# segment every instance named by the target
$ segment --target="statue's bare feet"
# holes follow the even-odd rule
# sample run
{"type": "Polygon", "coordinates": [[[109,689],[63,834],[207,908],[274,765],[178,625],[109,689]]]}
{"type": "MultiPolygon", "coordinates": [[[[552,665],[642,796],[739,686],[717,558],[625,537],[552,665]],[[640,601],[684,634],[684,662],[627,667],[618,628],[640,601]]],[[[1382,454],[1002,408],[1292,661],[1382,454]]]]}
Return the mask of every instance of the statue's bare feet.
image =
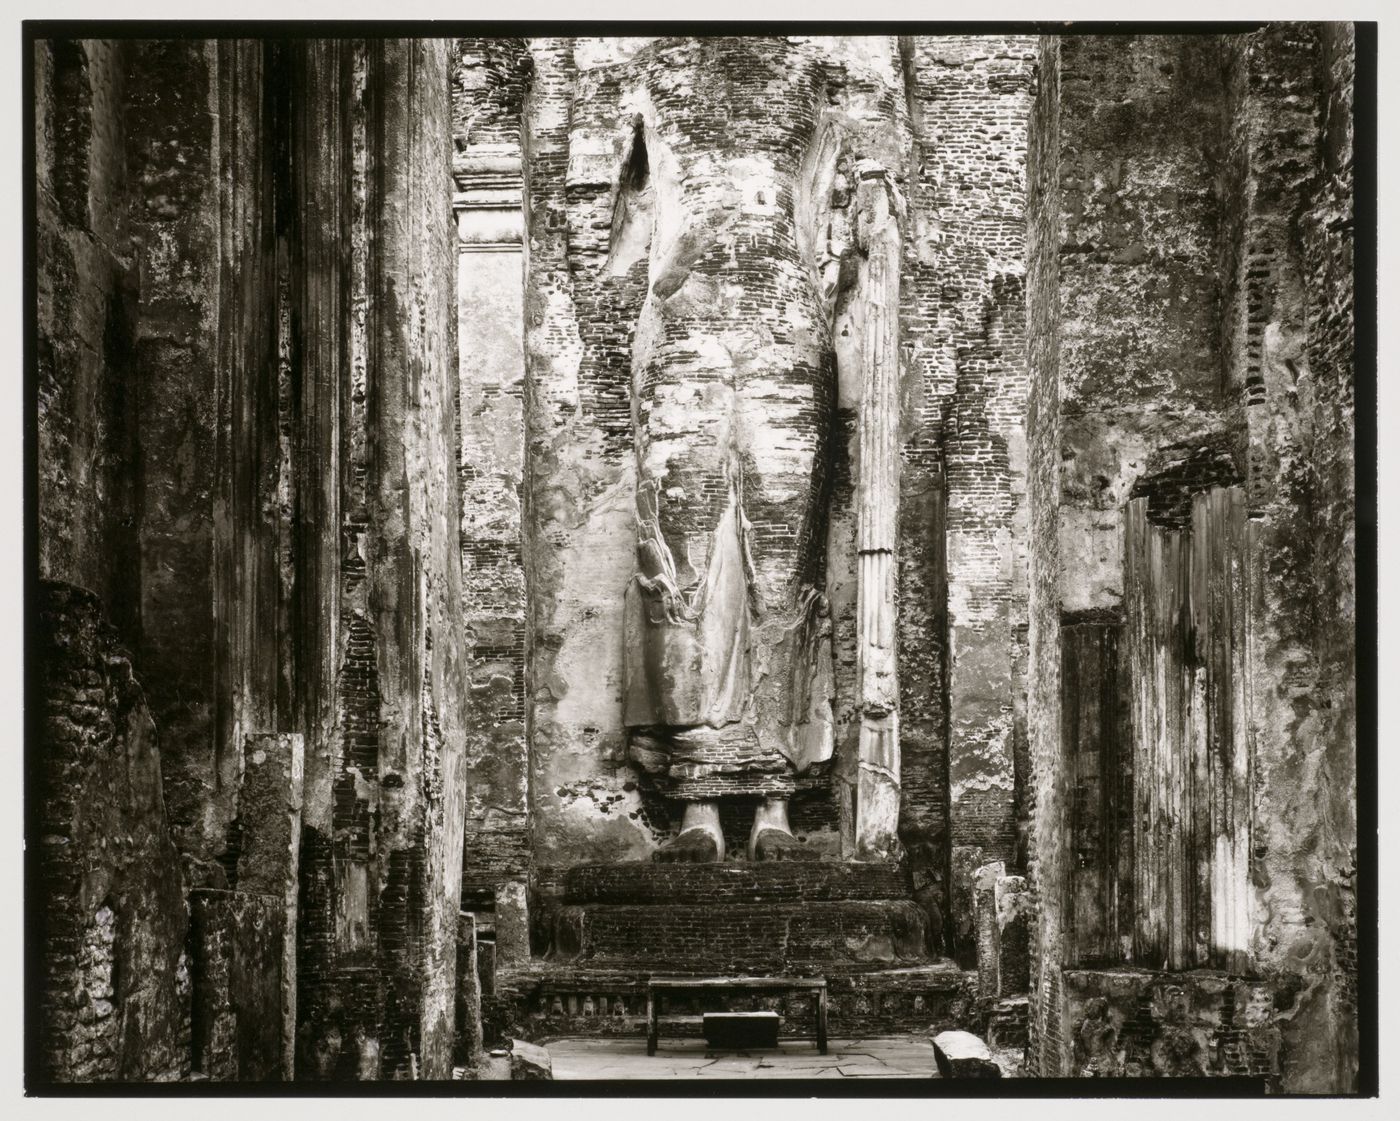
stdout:
{"type": "Polygon", "coordinates": [[[753,843],[754,859],[762,861],[796,861],[817,859],[817,852],[799,841],[790,833],[777,828],[770,827],[760,830],[753,843]]]}
{"type": "Polygon", "coordinates": [[[714,802],[695,802],[686,804],[679,835],[665,844],[652,855],[655,861],[664,863],[677,862],[701,863],[721,861],[724,856],[724,843],[719,821],[718,805],[714,802]]]}
{"type": "Polygon", "coordinates": [[[685,830],[678,836],[667,842],[653,854],[653,861],[664,863],[698,863],[715,862],[720,859],[719,848],[710,832],[700,828],[685,830]]]}
{"type": "Polygon", "coordinates": [[[784,861],[817,859],[817,853],[805,846],[792,835],[787,812],[787,798],[769,797],[756,810],[748,846],[749,860],[769,860],[784,861]]]}

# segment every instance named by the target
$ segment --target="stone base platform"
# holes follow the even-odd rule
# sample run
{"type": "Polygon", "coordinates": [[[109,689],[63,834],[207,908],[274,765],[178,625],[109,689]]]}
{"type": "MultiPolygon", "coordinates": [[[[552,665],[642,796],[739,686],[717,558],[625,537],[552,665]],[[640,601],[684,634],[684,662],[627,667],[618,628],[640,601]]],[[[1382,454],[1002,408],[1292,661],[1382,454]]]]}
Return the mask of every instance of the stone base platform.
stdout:
{"type": "Polygon", "coordinates": [[[909,965],[926,961],[926,914],[910,900],[843,900],[773,903],[728,902],[634,905],[596,904],[564,905],[555,913],[552,960],[646,966],[656,972],[709,973],[774,972],[819,973],[839,964],[909,965]]]}
{"type": "Polygon", "coordinates": [[[768,904],[844,900],[909,900],[912,886],[896,864],[817,861],[791,862],[728,861],[704,864],[665,864],[645,862],[582,865],[567,869],[562,875],[563,901],[576,904],[597,903],[630,905],[665,904],[763,903],[768,904]]]}
{"type": "Polygon", "coordinates": [[[645,862],[577,866],[563,871],[548,919],[550,961],[643,968],[665,973],[816,973],[832,965],[862,964],[886,967],[926,963],[926,915],[912,900],[908,881],[895,864],[818,861],[758,863],[731,861],[706,864],[664,864],[645,862]]]}
{"type": "MultiPolygon", "coordinates": [[[[927,915],[914,901],[906,877],[894,864],[824,861],[759,863],[728,861],[709,864],[663,864],[648,862],[578,866],[545,875],[535,960],[495,971],[495,993],[482,999],[486,1031],[537,1039],[582,1034],[643,1034],[649,976],[824,976],[828,983],[830,1032],[858,1035],[976,1026],[975,975],[928,955],[927,915]]],[[[721,1008],[678,992],[663,998],[681,1015],[718,1011],[777,1011],[784,1019],[784,1033],[815,1034],[815,1002],[810,994],[733,993],[721,998],[721,1008]]]]}
{"type": "MultiPolygon", "coordinates": [[[[639,1046],[645,1047],[647,979],[654,970],[643,968],[609,968],[538,962],[522,968],[498,971],[495,994],[482,1000],[487,1034],[540,1040],[579,1035],[636,1036],[639,1046]]],[[[949,959],[905,968],[837,964],[820,971],[827,977],[829,1030],[846,1036],[969,1029],[978,1017],[975,972],[961,970],[949,959]]],[[[772,1010],[782,1015],[784,1039],[816,1036],[814,997],[804,994],[731,993],[724,1001],[726,1011],[772,1010]]],[[[664,1011],[699,1014],[715,1008],[701,995],[668,994],[664,1011]]],[[[678,1037],[700,1036],[700,1027],[679,1025],[673,1031],[678,1037]]]]}

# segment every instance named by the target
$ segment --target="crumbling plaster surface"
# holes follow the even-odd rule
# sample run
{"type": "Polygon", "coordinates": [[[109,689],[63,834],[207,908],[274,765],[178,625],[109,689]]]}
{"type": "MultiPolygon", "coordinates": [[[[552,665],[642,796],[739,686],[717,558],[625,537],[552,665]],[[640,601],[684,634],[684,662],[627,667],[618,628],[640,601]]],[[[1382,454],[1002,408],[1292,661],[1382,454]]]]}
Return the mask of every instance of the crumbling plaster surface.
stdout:
{"type": "MultiPolygon", "coordinates": [[[[1059,452],[1058,485],[1037,490],[1057,512],[1058,596],[1046,594],[1032,625],[1033,713],[1059,713],[1051,684],[1058,672],[1052,607],[1112,624],[1123,593],[1121,508],[1196,456],[1197,488],[1242,481],[1248,497],[1248,540],[1234,610],[1248,613],[1249,660],[1232,671],[1248,698],[1252,813],[1229,828],[1235,840],[1254,830],[1248,870],[1252,937],[1247,955],[1261,982],[1296,993],[1277,1026],[1283,1058],[1275,1071],[1285,1087],[1346,1086],[1352,1076],[1347,1031],[1328,1026],[1353,999],[1353,729],[1346,691],[1321,700],[1323,679],[1351,681],[1351,658],[1335,645],[1332,619],[1350,619],[1346,582],[1354,566],[1346,532],[1317,533],[1312,518],[1331,528],[1347,519],[1349,474],[1339,434],[1350,431],[1349,390],[1329,389],[1327,406],[1318,407],[1313,361],[1325,362],[1331,378],[1352,344],[1336,308],[1350,305],[1349,242],[1337,187],[1349,175],[1349,130],[1342,122],[1350,80],[1349,27],[1279,24],[1250,35],[1212,40],[1145,37],[1062,39],[1058,128],[1061,239],[1058,292],[1061,310],[1058,437],[1033,457],[1033,476],[1059,452]],[[1346,807],[1321,804],[1303,793],[1325,788],[1348,801],[1346,807]]],[[[1058,1012],[1063,810],[1066,778],[1056,752],[1041,749],[1036,758],[1033,880],[1041,894],[1039,1012],[1031,1019],[1044,1074],[1065,1060],[1058,1012]]],[[[1038,533],[1032,572],[1054,557],[1038,533]]],[[[1033,394],[1035,419],[1048,414],[1033,394]]]]}

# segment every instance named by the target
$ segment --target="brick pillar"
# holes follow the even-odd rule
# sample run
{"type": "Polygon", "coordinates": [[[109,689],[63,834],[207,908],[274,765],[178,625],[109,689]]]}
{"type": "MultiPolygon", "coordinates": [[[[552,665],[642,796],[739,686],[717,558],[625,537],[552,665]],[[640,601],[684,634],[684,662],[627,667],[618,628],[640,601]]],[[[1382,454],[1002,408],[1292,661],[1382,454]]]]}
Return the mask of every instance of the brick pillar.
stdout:
{"type": "MultiPolygon", "coordinates": [[[[901,624],[912,636],[947,626],[923,646],[947,643],[941,668],[946,674],[946,788],[941,775],[923,781],[926,790],[946,798],[948,837],[938,837],[936,815],[922,809],[910,815],[924,844],[949,852],[950,950],[964,967],[976,962],[973,874],[988,861],[1016,864],[1016,753],[1025,736],[1026,555],[1018,546],[1028,524],[1025,414],[1029,379],[1025,355],[1026,177],[1029,123],[1036,66],[1035,39],[1019,36],[917,36],[910,57],[916,84],[915,129],[922,150],[911,193],[916,261],[910,262],[910,283],[918,302],[906,309],[904,339],[924,385],[910,487],[932,488],[934,448],[942,448],[946,588],[939,587],[938,575],[905,566],[911,603],[901,600],[901,624]]],[[[911,682],[906,703],[907,756],[919,770],[928,767],[930,743],[940,732],[942,697],[911,682]]],[[[915,851],[915,874],[932,885],[940,874],[925,851],[915,851]]],[[[914,528],[937,523],[933,511],[910,495],[914,528]]],[[[909,658],[932,678],[927,654],[909,658]]]]}
{"type": "Polygon", "coordinates": [[[309,1078],[447,1078],[451,1075],[465,787],[466,692],[457,475],[457,389],[449,72],[450,40],[336,40],[299,43],[291,64],[291,136],[301,259],[317,262],[295,284],[304,329],[302,385],[316,398],[308,444],[322,449],[314,478],[323,559],[333,551],[337,569],[317,573],[322,630],[332,677],[314,700],[318,742],[309,743],[303,832],[298,1076],[309,1078]]]}
{"type": "Polygon", "coordinates": [[[521,486],[524,468],[524,270],[521,112],[529,61],[522,39],[466,38],[459,40],[453,75],[455,215],[457,224],[458,375],[460,380],[460,459],[464,617],[471,658],[471,715],[467,738],[468,800],[463,860],[463,908],[476,911],[495,910],[511,959],[529,959],[528,938],[511,940],[512,930],[528,931],[523,887],[530,866],[529,755],[526,731],[526,593],[521,538],[521,486]]]}
{"type": "Polygon", "coordinates": [[[1004,863],[997,861],[978,868],[973,878],[973,899],[977,952],[978,994],[983,998],[996,996],[1000,991],[1000,976],[998,946],[998,933],[995,892],[998,881],[1004,876],[1004,863]]]}
{"type": "Polygon", "coordinates": [[[296,1020],[296,941],[303,776],[303,737],[299,734],[248,735],[244,748],[244,772],[239,794],[240,849],[236,868],[236,882],[239,892],[254,893],[278,900],[285,917],[281,954],[282,1077],[290,1081],[294,1076],[296,1020]]]}

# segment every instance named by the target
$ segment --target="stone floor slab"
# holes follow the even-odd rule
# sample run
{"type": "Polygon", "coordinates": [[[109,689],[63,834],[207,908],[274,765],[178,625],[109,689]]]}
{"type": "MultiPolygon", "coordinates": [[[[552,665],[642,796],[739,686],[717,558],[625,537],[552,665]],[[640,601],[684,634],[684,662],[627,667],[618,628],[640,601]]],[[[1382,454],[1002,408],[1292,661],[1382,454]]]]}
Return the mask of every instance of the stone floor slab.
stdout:
{"type": "Polygon", "coordinates": [[[773,1078],[937,1078],[932,1042],[925,1036],[902,1036],[873,1039],[831,1039],[827,1055],[820,1055],[811,1041],[785,1040],[775,1049],[729,1052],[710,1051],[702,1039],[663,1040],[656,1056],[647,1056],[644,1037],[629,1038],[568,1038],[552,1040],[547,1045],[552,1061],[555,1080],[615,1080],[689,1078],[726,1079],[773,1078]]]}

